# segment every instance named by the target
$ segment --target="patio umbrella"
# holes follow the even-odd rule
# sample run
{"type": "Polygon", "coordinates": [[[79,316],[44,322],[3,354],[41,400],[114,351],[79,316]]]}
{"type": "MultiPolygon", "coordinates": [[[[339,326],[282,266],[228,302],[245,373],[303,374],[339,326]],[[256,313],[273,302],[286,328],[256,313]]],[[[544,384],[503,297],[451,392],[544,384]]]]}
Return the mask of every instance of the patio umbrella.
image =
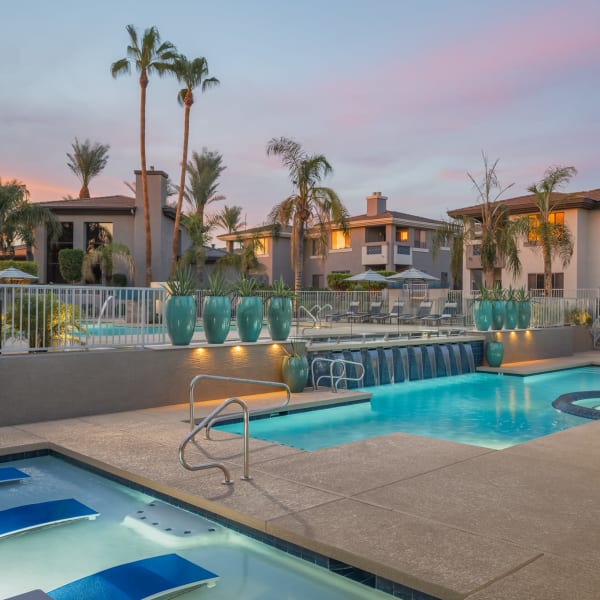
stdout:
{"type": "Polygon", "coordinates": [[[402,272],[385,278],[388,280],[403,281],[429,281],[438,280],[440,279],[413,267],[412,267],[402,272]]]}
{"type": "Polygon", "coordinates": [[[374,282],[383,283],[387,281],[387,278],[374,271],[370,269],[362,273],[357,274],[347,278],[346,281],[364,281],[369,283],[374,282]]]}
{"type": "Polygon", "coordinates": [[[38,279],[38,277],[25,272],[20,270],[13,267],[10,267],[1,271],[0,272],[0,281],[7,281],[16,280],[21,281],[25,280],[29,281],[38,279]]]}

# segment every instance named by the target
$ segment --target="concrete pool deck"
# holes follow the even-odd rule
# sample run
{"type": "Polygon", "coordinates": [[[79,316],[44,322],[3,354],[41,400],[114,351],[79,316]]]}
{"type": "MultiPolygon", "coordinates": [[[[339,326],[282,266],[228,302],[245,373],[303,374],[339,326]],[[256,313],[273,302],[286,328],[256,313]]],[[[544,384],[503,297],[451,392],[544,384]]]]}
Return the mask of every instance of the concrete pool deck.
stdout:
{"type": "MultiPolygon", "coordinates": [[[[213,441],[201,441],[202,452],[192,449],[192,460],[224,460],[236,481],[233,486],[221,486],[221,471],[188,472],[177,464],[177,447],[188,431],[188,404],[0,428],[0,455],[50,447],[195,505],[438,598],[480,600],[598,600],[600,590],[600,420],[503,450],[494,450],[398,433],[321,450],[306,452],[258,440],[251,440],[250,455],[252,481],[241,481],[242,453],[240,437],[215,431],[213,441]]],[[[590,352],[564,358],[506,365],[500,370],[518,374],[600,363],[600,353],[590,352]]],[[[352,399],[356,394],[305,393],[292,396],[292,404],[352,399]]],[[[196,405],[199,415],[215,406],[213,401],[196,405]]],[[[273,401],[269,399],[254,402],[253,407],[273,401]]]]}

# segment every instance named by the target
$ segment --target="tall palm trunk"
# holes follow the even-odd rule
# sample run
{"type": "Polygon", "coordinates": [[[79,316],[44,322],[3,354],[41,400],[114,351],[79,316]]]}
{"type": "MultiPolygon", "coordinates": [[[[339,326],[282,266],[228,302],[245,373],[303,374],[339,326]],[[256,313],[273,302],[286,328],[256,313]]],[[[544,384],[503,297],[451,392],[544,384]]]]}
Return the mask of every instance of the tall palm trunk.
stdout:
{"type": "Polygon", "coordinates": [[[303,282],[304,247],[304,237],[305,223],[302,218],[298,218],[296,227],[297,231],[296,244],[296,255],[294,269],[294,288],[295,294],[297,297],[302,288],[303,282]]]}
{"type": "Polygon", "coordinates": [[[176,266],[180,232],[179,231],[184,190],[186,173],[189,135],[189,118],[191,105],[186,94],[184,117],[184,129],[183,150],[178,198],[177,202],[173,236],[171,268],[172,273],[176,266]]]}
{"type": "Polygon", "coordinates": [[[79,199],[88,199],[90,198],[90,194],[89,189],[86,183],[84,183],[81,188],[79,194],[79,199]]]}
{"type": "Polygon", "coordinates": [[[552,257],[550,248],[544,245],[542,250],[543,254],[544,274],[544,294],[547,298],[552,296],[552,257]]]}
{"type": "Polygon", "coordinates": [[[148,77],[144,70],[140,77],[140,85],[141,89],[140,102],[140,146],[141,164],[142,188],[144,215],[145,231],[145,265],[146,269],[145,284],[148,288],[152,280],[152,259],[151,236],[150,215],[147,178],[146,163],[145,132],[146,89],[148,85],[148,77]]]}

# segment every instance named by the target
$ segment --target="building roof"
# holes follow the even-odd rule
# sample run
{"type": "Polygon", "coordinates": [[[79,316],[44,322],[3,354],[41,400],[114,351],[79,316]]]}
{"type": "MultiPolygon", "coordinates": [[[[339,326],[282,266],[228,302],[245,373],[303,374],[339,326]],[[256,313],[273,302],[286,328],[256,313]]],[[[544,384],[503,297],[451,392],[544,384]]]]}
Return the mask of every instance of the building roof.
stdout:
{"type": "Polygon", "coordinates": [[[113,196],[97,197],[84,199],[77,198],[45,202],[38,204],[57,214],[83,214],[87,213],[106,214],[116,214],[125,213],[134,214],[136,208],[134,198],[118,195],[113,196]]]}
{"type": "Polygon", "coordinates": [[[252,237],[257,234],[261,234],[266,237],[290,237],[292,229],[290,226],[283,227],[279,227],[268,224],[231,233],[223,234],[216,236],[218,239],[226,241],[236,241],[239,239],[247,239],[252,237]]]}
{"type": "MultiPolygon", "coordinates": [[[[556,202],[555,208],[559,209],[578,208],[591,210],[600,208],[600,188],[595,190],[567,193],[556,192],[551,195],[552,202],[556,202]]],[[[499,201],[490,205],[505,205],[511,214],[524,214],[536,212],[536,208],[533,201],[534,194],[526,195],[499,201]]],[[[468,217],[476,217],[481,216],[481,203],[476,205],[466,207],[447,211],[448,216],[455,218],[465,216],[468,217]]]]}
{"type": "Polygon", "coordinates": [[[371,221],[380,221],[385,222],[389,221],[404,223],[413,225],[416,224],[431,225],[433,226],[442,224],[442,221],[425,217],[415,215],[396,211],[391,211],[387,210],[375,215],[362,214],[353,216],[348,219],[350,225],[357,222],[371,221]]]}

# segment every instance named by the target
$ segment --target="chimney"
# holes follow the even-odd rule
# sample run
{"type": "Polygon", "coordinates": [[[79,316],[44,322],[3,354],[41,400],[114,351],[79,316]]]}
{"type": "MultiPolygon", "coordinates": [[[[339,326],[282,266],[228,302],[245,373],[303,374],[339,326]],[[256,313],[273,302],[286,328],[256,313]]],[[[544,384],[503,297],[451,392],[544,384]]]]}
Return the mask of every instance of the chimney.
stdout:
{"type": "Polygon", "coordinates": [[[387,208],[386,207],[387,197],[382,195],[381,192],[375,192],[368,196],[367,197],[367,216],[376,216],[386,212],[387,208]]]}

